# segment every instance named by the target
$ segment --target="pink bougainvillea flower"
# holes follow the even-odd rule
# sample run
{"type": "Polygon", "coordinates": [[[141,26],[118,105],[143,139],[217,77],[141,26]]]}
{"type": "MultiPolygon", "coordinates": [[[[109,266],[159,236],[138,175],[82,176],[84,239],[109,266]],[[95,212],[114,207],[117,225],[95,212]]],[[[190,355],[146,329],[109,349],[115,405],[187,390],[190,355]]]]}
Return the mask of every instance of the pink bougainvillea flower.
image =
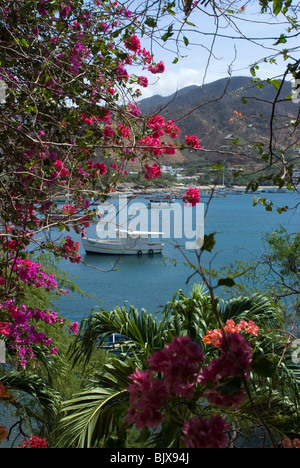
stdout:
{"type": "Polygon", "coordinates": [[[189,135],[186,135],[185,139],[185,143],[189,146],[196,149],[200,149],[201,147],[198,137],[189,135]]]}
{"type": "Polygon", "coordinates": [[[145,169],[143,172],[145,176],[146,179],[149,180],[152,178],[160,178],[161,176],[161,168],[156,164],[152,164],[154,165],[150,166],[147,164],[145,165],[145,169]]]}
{"type": "Polygon", "coordinates": [[[196,204],[200,202],[200,194],[199,189],[190,187],[188,190],[183,196],[183,201],[192,205],[192,206],[196,206],[196,204]]]}
{"type": "Polygon", "coordinates": [[[160,74],[164,72],[165,70],[165,65],[163,61],[160,61],[158,64],[154,65],[149,65],[148,70],[153,74],[160,74]]]}
{"type": "Polygon", "coordinates": [[[190,420],[184,422],[183,430],[185,447],[189,448],[226,448],[228,445],[229,439],[226,432],[230,430],[230,427],[225,419],[218,415],[207,419],[199,419],[197,416],[190,420]]]}
{"type": "Polygon", "coordinates": [[[124,41],[126,48],[131,51],[137,54],[138,53],[141,51],[141,45],[140,41],[136,35],[132,35],[129,39],[124,41]]]}

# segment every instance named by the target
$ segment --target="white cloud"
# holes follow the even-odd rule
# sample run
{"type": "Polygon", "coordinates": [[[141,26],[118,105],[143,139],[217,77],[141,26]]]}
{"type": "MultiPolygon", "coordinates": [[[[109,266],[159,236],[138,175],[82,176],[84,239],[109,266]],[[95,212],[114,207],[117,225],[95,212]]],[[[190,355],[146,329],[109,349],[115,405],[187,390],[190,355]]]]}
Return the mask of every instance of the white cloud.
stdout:
{"type": "Polygon", "coordinates": [[[155,95],[168,96],[183,88],[193,85],[201,86],[204,80],[205,83],[211,82],[227,76],[225,69],[220,67],[220,70],[216,69],[210,71],[209,75],[204,76],[204,72],[205,71],[187,67],[174,68],[173,70],[167,70],[162,74],[158,76],[146,74],[149,82],[148,88],[142,90],[142,95],[141,100],[155,95]]]}
{"type": "Polygon", "coordinates": [[[149,82],[149,87],[143,90],[143,94],[142,98],[146,98],[152,96],[156,94],[164,96],[167,96],[172,94],[178,90],[186,87],[192,85],[196,85],[200,86],[202,83],[203,77],[202,73],[195,69],[182,67],[177,69],[173,71],[169,70],[158,76],[152,75],[151,76],[147,75],[149,82]]]}

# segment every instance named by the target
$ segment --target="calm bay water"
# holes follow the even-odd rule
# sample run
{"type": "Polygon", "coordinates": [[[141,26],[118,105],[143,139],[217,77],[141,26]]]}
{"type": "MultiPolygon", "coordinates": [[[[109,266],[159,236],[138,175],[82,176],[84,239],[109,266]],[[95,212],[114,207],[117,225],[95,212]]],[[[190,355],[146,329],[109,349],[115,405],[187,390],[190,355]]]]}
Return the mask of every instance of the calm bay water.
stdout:
{"type": "MultiPolygon", "coordinates": [[[[75,281],[83,290],[97,297],[100,302],[92,298],[79,296],[72,293],[60,300],[57,304],[61,315],[73,321],[80,321],[89,314],[90,310],[95,306],[100,306],[107,310],[111,310],[117,306],[122,306],[126,303],[131,304],[140,309],[144,307],[147,311],[156,315],[159,311],[161,306],[171,299],[178,289],[182,289],[186,294],[190,291],[195,281],[200,281],[200,277],[195,276],[187,285],[186,280],[192,272],[187,265],[181,251],[174,245],[181,245],[185,254],[192,263],[196,261],[195,252],[184,249],[184,239],[164,239],[165,246],[162,255],[146,256],[125,255],[118,258],[107,255],[86,255],[81,244],[80,251],[83,261],[89,265],[81,264],[72,264],[67,261],[59,261],[59,266],[66,271],[80,277],[75,281]]],[[[300,208],[280,214],[275,209],[268,213],[263,206],[253,206],[253,194],[232,195],[224,197],[212,199],[205,222],[204,230],[205,234],[216,232],[216,244],[212,252],[205,252],[203,259],[204,266],[208,267],[210,262],[213,269],[228,264],[235,259],[252,260],[256,257],[260,257],[264,250],[262,235],[268,232],[272,232],[281,225],[289,232],[300,232],[300,208]]],[[[298,194],[288,192],[284,194],[264,194],[267,198],[272,200],[274,205],[294,207],[299,200],[298,194]]],[[[96,233],[95,225],[87,228],[87,235],[94,238],[96,233]]],[[[133,201],[147,204],[148,200],[141,197],[133,201]]],[[[72,233],[72,237],[80,242],[80,237],[72,233]]]]}
{"type": "MultiPolygon", "coordinates": [[[[173,245],[182,245],[184,253],[191,262],[195,262],[195,252],[184,249],[184,239],[169,240],[164,239],[165,247],[162,255],[146,256],[123,256],[117,259],[113,256],[95,255],[86,255],[82,245],[79,250],[84,262],[89,263],[90,267],[84,264],[72,264],[68,261],[59,261],[58,266],[67,272],[80,277],[75,281],[85,291],[96,296],[100,303],[95,299],[80,296],[72,293],[56,303],[61,315],[73,321],[80,321],[89,315],[91,309],[98,305],[107,310],[111,310],[115,307],[124,305],[126,301],[139,309],[143,307],[149,312],[158,315],[161,306],[171,299],[178,289],[182,289],[186,294],[190,291],[194,282],[201,278],[196,277],[187,284],[185,283],[191,272],[185,261],[181,252],[173,245]],[[118,271],[110,271],[115,267],[118,271]]],[[[205,234],[216,231],[216,245],[212,253],[205,252],[203,259],[204,266],[208,267],[213,257],[212,267],[217,268],[228,264],[234,259],[253,260],[253,256],[259,257],[265,251],[261,236],[268,232],[272,232],[281,225],[290,233],[300,231],[300,208],[279,215],[275,210],[267,213],[262,205],[254,207],[252,202],[253,196],[249,194],[242,195],[228,195],[222,198],[213,198],[210,205],[204,228],[205,234]]],[[[287,205],[291,207],[296,205],[300,200],[298,195],[294,193],[284,194],[267,194],[274,204],[280,206],[287,205]]],[[[2,414],[2,423],[10,427],[14,421],[9,414],[2,414]]],[[[91,226],[87,231],[88,236],[95,237],[95,226],[91,226]]],[[[11,446],[11,442],[3,441],[0,448],[6,448],[11,446]]],[[[137,201],[147,204],[148,200],[140,197],[137,201]]],[[[80,237],[71,232],[73,238],[80,242],[80,237]]],[[[15,442],[15,447],[21,443],[20,437],[15,442]]]]}

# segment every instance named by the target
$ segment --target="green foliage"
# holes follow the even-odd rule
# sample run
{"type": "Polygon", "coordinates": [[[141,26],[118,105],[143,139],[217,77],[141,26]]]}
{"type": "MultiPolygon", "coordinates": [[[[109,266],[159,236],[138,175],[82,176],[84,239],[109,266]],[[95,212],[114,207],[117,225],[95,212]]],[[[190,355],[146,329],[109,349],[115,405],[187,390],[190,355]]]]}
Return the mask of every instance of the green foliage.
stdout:
{"type": "MultiPolygon", "coordinates": [[[[164,308],[160,323],[143,310],[139,313],[134,307],[122,307],[110,312],[103,311],[93,311],[82,327],[80,336],[75,345],[73,356],[76,362],[83,360],[87,365],[91,351],[96,345],[101,346],[104,338],[113,333],[120,333],[128,339],[121,347],[117,356],[113,348],[108,362],[90,381],[89,386],[70,400],[64,403],[62,409],[62,416],[57,428],[59,436],[57,442],[60,447],[79,447],[100,446],[129,447],[133,439],[131,429],[124,424],[124,417],[128,408],[128,395],[126,388],[130,382],[129,376],[136,368],[147,369],[147,359],[153,352],[161,349],[176,336],[190,335],[194,341],[204,346],[208,360],[213,356],[216,350],[201,341],[208,329],[219,328],[219,321],[234,320],[236,324],[241,320],[252,320],[259,324],[260,330],[259,337],[253,340],[254,351],[253,372],[249,385],[252,396],[250,401],[247,397],[239,411],[226,409],[226,416],[233,423],[241,427],[244,437],[253,436],[252,428],[261,424],[257,416],[257,410],[267,423],[272,434],[280,440],[284,435],[297,432],[297,411],[299,396],[299,373],[293,366],[290,359],[291,353],[285,349],[285,341],[276,331],[281,325],[281,312],[267,297],[256,294],[250,297],[240,297],[226,301],[219,299],[218,304],[219,320],[213,312],[210,295],[203,285],[196,284],[188,297],[180,290],[164,308]],[[99,334],[103,338],[99,342],[99,334]],[[283,415],[278,419],[279,412],[283,415]]],[[[172,419],[166,414],[160,431],[142,431],[138,439],[144,446],[167,447],[176,447],[180,436],[174,416],[177,412],[192,410],[181,402],[181,406],[174,406],[172,419]]],[[[234,393],[240,388],[241,379],[230,379],[224,386],[223,391],[226,395],[234,393]]],[[[199,399],[197,411],[218,413],[223,411],[219,408],[205,408],[199,399]]]]}

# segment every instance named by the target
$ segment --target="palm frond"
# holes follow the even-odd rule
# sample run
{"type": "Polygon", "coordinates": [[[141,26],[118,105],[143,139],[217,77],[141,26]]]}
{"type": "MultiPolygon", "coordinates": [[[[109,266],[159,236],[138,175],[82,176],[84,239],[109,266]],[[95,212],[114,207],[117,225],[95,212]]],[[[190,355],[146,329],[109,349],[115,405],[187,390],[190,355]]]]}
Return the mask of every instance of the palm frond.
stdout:
{"type": "MultiPolygon", "coordinates": [[[[43,418],[48,426],[51,427],[55,422],[59,410],[59,406],[61,402],[60,395],[53,389],[41,378],[35,374],[14,371],[16,372],[6,373],[1,377],[1,382],[10,392],[21,392],[31,396],[39,406],[40,410],[42,410],[43,418]]],[[[26,408],[24,405],[24,409],[26,412],[26,408]]]]}
{"type": "Polygon", "coordinates": [[[179,336],[188,333],[192,340],[196,342],[200,342],[205,334],[207,329],[211,327],[215,329],[216,323],[216,319],[212,309],[210,298],[208,291],[203,284],[196,283],[193,288],[189,296],[185,295],[182,290],[178,290],[172,301],[168,302],[163,310],[166,322],[174,335],[179,336]]]}
{"type": "Polygon", "coordinates": [[[128,341],[127,346],[136,351],[140,351],[148,357],[154,351],[163,347],[163,343],[168,339],[168,332],[165,328],[163,323],[158,323],[152,315],[147,313],[143,308],[140,312],[132,306],[128,310],[125,306],[120,308],[119,307],[109,312],[101,309],[99,312],[92,311],[89,317],[83,321],[79,334],[72,351],[72,355],[75,363],[81,360],[88,362],[95,346],[101,346],[108,336],[117,333],[125,337],[128,341]]]}
{"type": "Polygon", "coordinates": [[[115,420],[119,418],[119,406],[128,401],[128,394],[126,390],[113,392],[99,388],[93,388],[80,393],[71,400],[66,402],[63,406],[63,416],[59,423],[58,430],[57,446],[61,448],[68,448],[72,447],[81,448],[91,448],[98,444],[103,437],[107,437],[110,433],[115,420]]]}
{"type": "Polygon", "coordinates": [[[266,391],[266,387],[257,387],[252,393],[252,403],[247,399],[241,404],[239,410],[235,416],[239,422],[239,426],[242,427],[246,424],[250,425],[252,423],[254,427],[261,427],[260,421],[257,417],[257,413],[267,426],[275,441],[280,442],[287,436],[290,434],[297,434],[300,428],[295,426],[295,421],[299,419],[295,413],[295,407],[292,401],[286,396],[285,398],[278,390],[266,391]],[[257,411],[254,411],[253,403],[257,411]]]}
{"type": "Polygon", "coordinates": [[[254,320],[258,325],[267,324],[269,328],[278,326],[281,322],[281,317],[278,308],[265,296],[259,294],[255,294],[249,297],[240,297],[229,300],[228,302],[220,301],[220,312],[225,323],[227,319],[246,320],[254,320]]]}

